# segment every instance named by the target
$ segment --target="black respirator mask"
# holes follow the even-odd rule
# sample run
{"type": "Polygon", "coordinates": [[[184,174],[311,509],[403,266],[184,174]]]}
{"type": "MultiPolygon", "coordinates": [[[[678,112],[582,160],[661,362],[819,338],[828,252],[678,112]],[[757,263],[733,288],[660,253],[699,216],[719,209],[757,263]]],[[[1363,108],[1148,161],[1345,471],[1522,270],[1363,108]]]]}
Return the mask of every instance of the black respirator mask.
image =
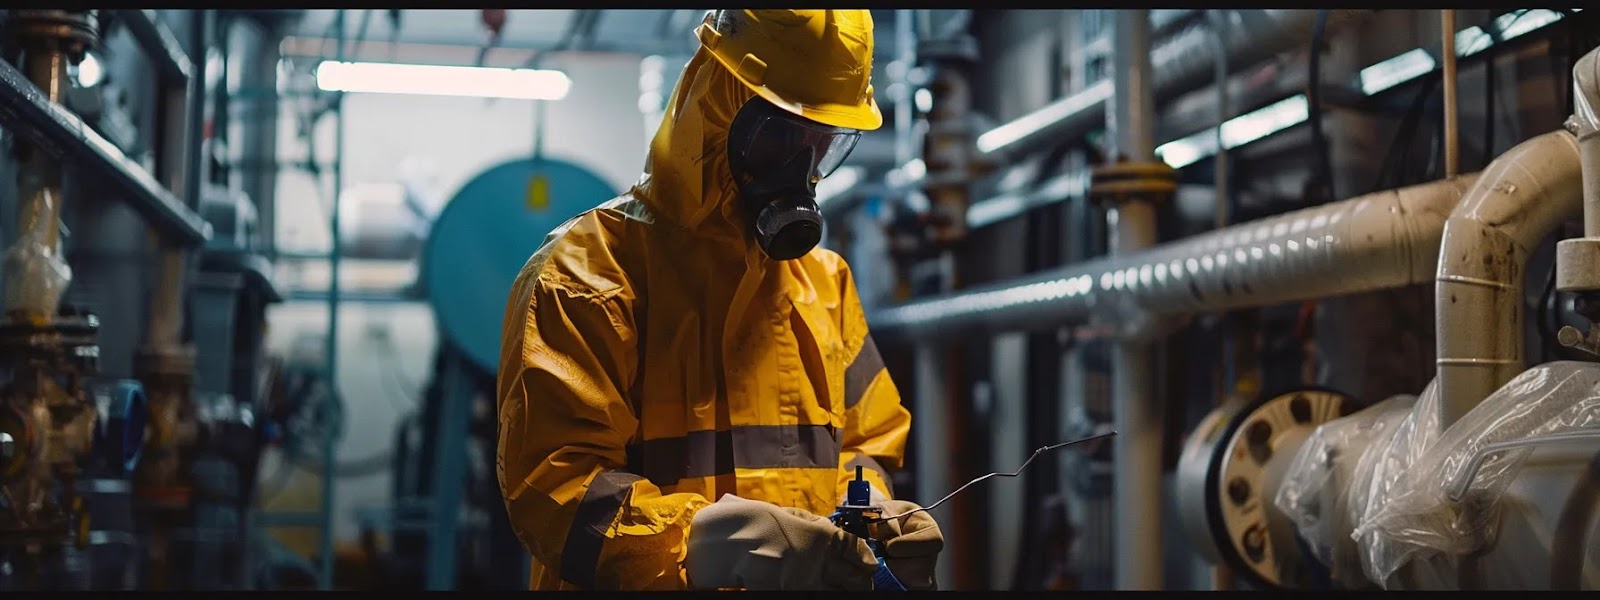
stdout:
{"type": "Polygon", "coordinates": [[[816,184],[840,166],[859,140],[860,131],[829,126],[792,114],[759,97],[754,97],[742,107],[731,123],[728,142],[729,162],[738,190],[747,225],[756,242],[767,256],[778,262],[802,257],[821,241],[822,219],[816,199],[816,184]]]}

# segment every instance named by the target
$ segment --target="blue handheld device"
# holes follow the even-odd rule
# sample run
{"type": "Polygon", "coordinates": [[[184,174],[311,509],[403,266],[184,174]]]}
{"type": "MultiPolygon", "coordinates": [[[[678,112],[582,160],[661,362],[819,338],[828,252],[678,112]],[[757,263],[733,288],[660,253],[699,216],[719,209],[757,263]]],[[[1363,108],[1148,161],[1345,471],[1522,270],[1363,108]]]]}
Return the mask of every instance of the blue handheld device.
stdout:
{"type": "Polygon", "coordinates": [[[837,508],[831,519],[841,529],[865,540],[877,560],[878,568],[873,577],[873,591],[907,591],[903,583],[898,580],[888,568],[883,549],[883,543],[872,535],[875,523],[882,518],[882,508],[872,504],[870,483],[863,478],[863,466],[857,465],[854,479],[848,483],[845,503],[837,508]]]}

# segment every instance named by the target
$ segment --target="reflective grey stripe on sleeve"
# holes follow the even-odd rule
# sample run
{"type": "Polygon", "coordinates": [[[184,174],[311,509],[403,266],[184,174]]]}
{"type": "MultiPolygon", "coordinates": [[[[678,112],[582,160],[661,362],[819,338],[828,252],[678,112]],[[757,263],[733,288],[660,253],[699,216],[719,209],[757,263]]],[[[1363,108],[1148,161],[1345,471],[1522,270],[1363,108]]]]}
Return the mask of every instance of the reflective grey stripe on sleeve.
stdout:
{"type": "Polygon", "coordinates": [[[839,444],[833,431],[822,425],[747,425],[719,431],[690,431],[686,436],[648,440],[630,447],[630,456],[639,465],[640,473],[657,485],[672,485],[683,479],[732,474],[736,468],[754,469],[765,468],[837,468],[839,457],[839,444]]]}
{"type": "Polygon", "coordinates": [[[865,339],[862,346],[854,359],[845,371],[845,406],[848,410],[860,402],[873,380],[885,367],[883,360],[873,340],[869,335],[865,339]]]}
{"type": "Polygon", "coordinates": [[[602,471],[594,477],[579,504],[565,542],[561,560],[561,578],[586,589],[595,589],[595,572],[600,552],[607,530],[615,520],[619,511],[630,495],[633,482],[641,480],[640,476],[620,471],[602,471]]]}

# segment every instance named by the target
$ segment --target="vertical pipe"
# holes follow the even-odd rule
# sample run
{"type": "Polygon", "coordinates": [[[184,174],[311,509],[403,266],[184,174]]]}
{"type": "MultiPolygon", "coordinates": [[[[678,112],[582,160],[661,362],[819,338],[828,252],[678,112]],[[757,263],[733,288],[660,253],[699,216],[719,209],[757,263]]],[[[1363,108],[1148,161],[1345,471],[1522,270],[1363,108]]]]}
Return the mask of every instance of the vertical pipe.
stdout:
{"type": "Polygon", "coordinates": [[[1577,136],[1580,150],[1580,166],[1582,174],[1584,238],[1600,238],[1600,50],[1593,50],[1581,57],[1573,68],[1572,78],[1574,114],[1568,122],[1568,128],[1577,136]]]}
{"type": "Polygon", "coordinates": [[[458,351],[450,350],[446,354],[442,371],[443,390],[439,397],[440,420],[435,429],[437,442],[431,459],[435,470],[431,492],[432,498],[428,522],[426,591],[441,591],[453,589],[456,579],[457,533],[459,526],[459,516],[464,495],[467,445],[474,394],[472,379],[458,351]]]}
{"type": "MultiPolygon", "coordinates": [[[[913,432],[917,466],[916,497],[923,504],[931,503],[954,489],[947,453],[949,447],[950,429],[945,409],[952,400],[948,395],[945,372],[946,350],[935,345],[923,344],[914,349],[914,373],[916,394],[913,432]]],[[[941,552],[936,569],[936,579],[943,589],[955,582],[952,552],[941,552]]],[[[930,512],[938,523],[950,523],[951,509],[948,503],[930,512]]]]}
{"type": "MultiPolygon", "coordinates": [[[[203,124],[205,36],[210,23],[208,10],[195,10],[189,25],[187,51],[197,68],[185,82],[182,101],[184,122],[180,128],[182,135],[170,137],[168,143],[180,143],[180,167],[169,169],[166,184],[191,209],[198,210],[201,200],[203,124]]],[[[151,225],[148,236],[153,246],[159,249],[159,283],[153,294],[146,344],[147,350],[167,354],[182,345],[182,330],[184,318],[184,292],[187,288],[188,253],[179,245],[163,240],[157,229],[151,225]]],[[[164,95],[170,97],[173,91],[164,86],[164,95]]]]}
{"type": "MultiPolygon", "coordinates": [[[[340,206],[343,186],[344,116],[342,92],[335,92],[335,137],[332,168],[333,194],[331,199],[328,304],[328,328],[325,352],[325,367],[328,384],[333,391],[329,403],[339,402],[337,369],[340,265],[340,206]]],[[[331,427],[323,442],[323,487],[321,500],[322,524],[320,545],[319,586],[326,591],[332,587],[334,535],[333,527],[336,437],[331,427]]],[[[344,62],[346,10],[340,9],[335,16],[336,37],[335,61],[344,62]]]]}
{"type": "MultiPolygon", "coordinates": [[[[1116,342],[1112,356],[1113,413],[1118,434],[1114,439],[1115,472],[1114,480],[1117,589],[1160,589],[1162,585],[1162,414],[1154,405],[1154,349],[1148,340],[1127,339],[1116,342]]],[[[1154,117],[1148,9],[1118,11],[1115,33],[1114,101],[1108,105],[1108,125],[1115,148],[1109,155],[1139,162],[1154,161],[1154,117]]],[[[1127,200],[1108,211],[1107,218],[1112,233],[1111,250],[1113,255],[1126,254],[1156,244],[1155,209],[1148,201],[1127,200]]]]}
{"type": "Polygon", "coordinates": [[[278,43],[283,36],[281,18],[274,16],[262,16],[253,20],[254,35],[246,36],[249,46],[241,49],[241,79],[250,91],[237,99],[237,120],[241,125],[238,138],[241,189],[249,196],[256,213],[259,238],[246,237],[240,241],[245,244],[258,243],[270,253],[274,239],[271,234],[275,229],[275,190],[277,171],[277,146],[279,99],[277,92],[278,64],[281,58],[278,43]]]}
{"type": "MultiPolygon", "coordinates": [[[[204,119],[204,63],[209,10],[195,10],[188,28],[187,51],[195,68],[183,87],[181,140],[172,140],[181,144],[181,167],[174,169],[167,183],[191,210],[198,210],[202,195],[201,172],[204,166],[202,151],[204,119]]],[[[160,283],[153,302],[151,323],[147,340],[149,348],[156,351],[181,346],[184,315],[183,293],[187,286],[188,253],[177,244],[163,241],[157,230],[152,227],[149,235],[160,250],[160,283]]]]}
{"type": "Polygon", "coordinates": [[[1457,120],[1457,65],[1455,45],[1455,11],[1450,9],[1441,10],[1441,48],[1443,71],[1443,125],[1445,152],[1445,177],[1453,177],[1459,173],[1459,146],[1457,120]]]}
{"type": "Polygon", "coordinates": [[[902,92],[896,99],[895,122],[895,165],[906,165],[913,157],[914,150],[912,134],[914,116],[913,103],[913,91],[910,84],[910,73],[916,62],[915,47],[916,38],[913,21],[916,11],[907,9],[896,10],[895,19],[896,43],[896,61],[900,63],[904,74],[900,82],[902,92]]]}
{"type": "MultiPolygon", "coordinates": [[[[992,404],[990,422],[994,431],[1016,433],[991,436],[989,442],[991,456],[990,467],[981,471],[1011,471],[1021,465],[1026,457],[1027,434],[1030,430],[1027,395],[1029,339],[1027,334],[1014,333],[997,336],[991,341],[991,360],[992,404]]],[[[1020,540],[1024,539],[1024,520],[1014,518],[1012,511],[1019,507],[1025,510],[1035,508],[1025,493],[1030,475],[1025,471],[1016,478],[1008,481],[993,481],[988,492],[991,507],[1011,507],[1011,510],[991,510],[986,523],[989,552],[987,559],[991,565],[986,590],[1014,590],[1016,567],[1022,558],[1018,553],[1020,540]]]]}
{"type": "MultiPolygon", "coordinates": [[[[62,201],[62,162],[43,148],[29,144],[30,151],[19,166],[19,196],[22,206],[18,227],[18,235],[31,230],[41,232],[46,254],[60,256],[59,229],[62,201]]],[[[27,43],[23,67],[28,78],[50,102],[61,104],[65,102],[65,95],[68,84],[67,76],[68,58],[59,50],[45,50],[42,43],[27,43]]],[[[41,315],[46,318],[53,316],[54,307],[47,307],[51,314],[41,315]]]]}
{"type": "Polygon", "coordinates": [[[1155,121],[1154,116],[1148,9],[1117,11],[1113,40],[1115,45],[1113,77],[1113,102],[1108,106],[1107,125],[1116,153],[1131,160],[1154,160],[1155,121]]]}

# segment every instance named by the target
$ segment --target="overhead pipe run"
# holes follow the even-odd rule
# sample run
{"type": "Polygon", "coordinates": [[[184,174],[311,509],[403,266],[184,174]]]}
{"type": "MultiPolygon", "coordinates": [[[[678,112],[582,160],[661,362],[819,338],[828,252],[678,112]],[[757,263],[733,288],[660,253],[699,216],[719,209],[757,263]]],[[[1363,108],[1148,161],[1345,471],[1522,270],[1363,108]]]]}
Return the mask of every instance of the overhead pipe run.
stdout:
{"type": "MultiPolygon", "coordinates": [[[[1025,153],[1061,139],[1081,136],[1104,122],[1107,102],[1112,96],[1111,82],[1103,81],[985,133],[977,139],[977,149],[982,156],[992,159],[1004,154],[1025,153]]],[[[1303,43],[1314,25],[1316,10],[1233,10],[1231,33],[1225,45],[1228,63],[1242,69],[1257,64],[1303,43]]],[[[1150,52],[1153,70],[1154,99],[1160,103],[1206,85],[1213,76],[1216,49],[1208,26],[1196,24],[1155,45],[1150,52]]],[[[1336,10],[1329,13],[1327,24],[1330,29],[1349,23],[1371,12],[1366,10],[1336,10]]]]}

